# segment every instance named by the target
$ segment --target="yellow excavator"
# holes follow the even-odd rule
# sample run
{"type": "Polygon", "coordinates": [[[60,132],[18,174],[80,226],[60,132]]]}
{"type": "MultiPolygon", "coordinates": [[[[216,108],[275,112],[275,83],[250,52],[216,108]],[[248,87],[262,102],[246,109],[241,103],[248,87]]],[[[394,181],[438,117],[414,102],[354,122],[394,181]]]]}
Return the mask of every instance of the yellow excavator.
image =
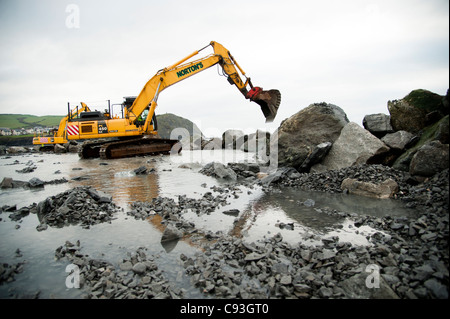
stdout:
{"type": "Polygon", "coordinates": [[[54,148],[55,144],[63,144],[68,143],[66,130],[68,121],[76,119],[82,112],[90,112],[90,109],[85,103],[81,102],[81,107],[75,107],[70,111],[70,104],[68,107],[68,115],[62,118],[60,122],[57,130],[51,131],[52,135],[36,134],[33,138],[33,145],[40,145],[40,150],[44,150],[48,149],[49,150],[54,148]]]}
{"type": "Polygon", "coordinates": [[[122,115],[119,119],[111,117],[111,110],[105,113],[99,112],[83,112],[78,119],[67,122],[67,139],[72,140],[97,139],[96,141],[85,141],[80,148],[79,154],[81,158],[94,158],[99,157],[107,159],[127,157],[141,155],[178,152],[182,149],[178,140],[162,139],[157,134],[155,111],[159,94],[168,87],[203,71],[215,65],[220,65],[230,84],[235,85],[245,98],[259,104],[267,122],[272,122],[276,116],[281,100],[281,93],[277,90],[271,90],[265,91],[259,87],[253,86],[251,80],[245,73],[227,49],[217,42],[212,41],[205,47],[196,51],[174,64],[158,71],[145,85],[137,97],[125,97],[122,106],[122,115]],[[186,62],[210,46],[215,52],[202,58],[190,62],[186,62]],[[245,77],[245,81],[240,77],[239,72],[245,77]]]}

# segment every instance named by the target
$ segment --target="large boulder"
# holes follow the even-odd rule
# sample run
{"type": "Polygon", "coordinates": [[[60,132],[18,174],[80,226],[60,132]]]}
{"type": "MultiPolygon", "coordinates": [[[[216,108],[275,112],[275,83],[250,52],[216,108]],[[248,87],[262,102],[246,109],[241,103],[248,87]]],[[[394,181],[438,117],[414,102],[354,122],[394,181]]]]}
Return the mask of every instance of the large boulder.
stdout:
{"type": "Polygon", "coordinates": [[[363,127],[374,135],[380,138],[389,133],[395,132],[394,131],[390,122],[390,116],[382,113],[376,113],[378,114],[374,114],[366,115],[363,120],[363,127]]]}
{"type": "Polygon", "coordinates": [[[428,176],[432,176],[437,173],[449,167],[449,144],[442,144],[440,141],[436,140],[422,146],[415,154],[412,159],[410,164],[409,171],[411,175],[428,176]]]}
{"type": "Polygon", "coordinates": [[[319,144],[328,142],[333,143],[339,136],[342,129],[349,121],[344,111],[339,107],[332,104],[323,103],[314,103],[283,121],[272,137],[271,142],[271,149],[276,149],[272,145],[278,142],[278,162],[279,166],[289,166],[298,169],[319,144]]]}
{"type": "Polygon", "coordinates": [[[416,134],[426,127],[436,122],[449,113],[448,103],[445,103],[448,98],[426,90],[419,89],[413,91],[402,99],[398,100],[388,101],[388,109],[390,113],[392,126],[395,131],[404,130],[416,134]]]}
{"type": "Polygon", "coordinates": [[[57,153],[66,153],[67,151],[66,147],[63,145],[59,144],[55,144],[54,147],[54,152],[57,153]]]}
{"type": "Polygon", "coordinates": [[[389,149],[383,142],[366,130],[354,122],[350,122],[343,128],[339,137],[332,146],[328,154],[322,162],[321,164],[329,170],[335,170],[356,165],[356,164],[375,163],[377,158],[382,158],[382,154],[388,153],[389,149]]]}
{"type": "Polygon", "coordinates": [[[351,194],[375,198],[384,199],[393,197],[393,195],[397,193],[399,188],[398,184],[392,179],[387,179],[381,183],[375,183],[360,181],[351,178],[347,178],[343,180],[341,185],[341,189],[346,190],[351,194]]]}
{"type": "Polygon", "coordinates": [[[443,144],[449,144],[449,116],[447,115],[439,121],[423,129],[419,140],[413,146],[408,149],[393,163],[392,167],[396,169],[405,171],[409,171],[410,164],[413,157],[418,150],[423,146],[428,143],[432,141],[438,140],[443,144]]]}

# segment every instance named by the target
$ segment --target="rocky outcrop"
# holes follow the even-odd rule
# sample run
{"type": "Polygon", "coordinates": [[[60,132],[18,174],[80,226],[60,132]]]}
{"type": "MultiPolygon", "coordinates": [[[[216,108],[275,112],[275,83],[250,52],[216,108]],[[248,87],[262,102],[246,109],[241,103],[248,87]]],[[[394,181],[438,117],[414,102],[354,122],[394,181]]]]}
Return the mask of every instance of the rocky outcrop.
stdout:
{"type": "Polygon", "coordinates": [[[402,99],[398,100],[388,101],[388,109],[390,113],[392,126],[395,131],[404,130],[414,134],[418,133],[426,127],[449,114],[449,107],[444,102],[448,98],[426,90],[419,89],[413,91],[402,99]]]}
{"type": "Polygon", "coordinates": [[[349,122],[345,112],[339,107],[333,104],[321,103],[315,103],[300,111],[282,122],[280,126],[274,134],[271,141],[271,150],[273,143],[278,143],[278,162],[280,166],[289,166],[298,169],[319,144],[326,143],[333,143],[339,136],[343,127],[349,122]]]}
{"type": "MultiPolygon", "coordinates": [[[[380,164],[416,174],[424,174],[428,176],[427,172],[410,168],[411,161],[418,150],[423,146],[433,141],[439,141],[443,144],[449,144],[449,93],[444,97],[425,90],[415,90],[402,99],[387,102],[390,115],[380,113],[365,115],[363,122],[364,129],[355,123],[349,123],[345,113],[342,109],[332,104],[322,103],[313,104],[284,120],[274,134],[271,140],[271,150],[278,146],[278,166],[291,167],[302,173],[319,172],[343,168],[358,164],[380,164]]],[[[444,167],[448,167],[447,157],[436,154],[436,160],[441,161],[431,171],[435,171],[444,167]]]]}
{"type": "Polygon", "coordinates": [[[392,167],[401,170],[405,171],[409,171],[411,161],[414,156],[419,149],[423,146],[433,141],[439,141],[443,144],[449,144],[449,117],[448,115],[443,118],[437,122],[423,129],[421,133],[420,137],[414,138],[412,142],[416,140],[409,148],[408,144],[406,151],[399,156],[392,165],[392,167]]]}
{"type": "Polygon", "coordinates": [[[382,142],[368,131],[364,129],[354,122],[350,122],[343,128],[339,137],[331,148],[328,154],[321,164],[330,170],[343,168],[358,164],[362,164],[372,162],[382,154],[388,152],[389,148],[382,142]]]}

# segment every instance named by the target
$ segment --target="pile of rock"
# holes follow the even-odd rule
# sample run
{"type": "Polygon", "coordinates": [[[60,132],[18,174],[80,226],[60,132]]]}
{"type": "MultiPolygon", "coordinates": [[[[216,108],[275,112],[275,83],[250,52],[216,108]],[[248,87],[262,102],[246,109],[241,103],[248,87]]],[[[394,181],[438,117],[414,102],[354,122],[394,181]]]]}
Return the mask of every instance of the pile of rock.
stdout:
{"type": "Polygon", "coordinates": [[[71,189],[57,195],[49,197],[41,202],[36,206],[36,210],[40,223],[37,227],[37,231],[47,230],[47,226],[61,227],[69,225],[81,224],[83,228],[88,228],[92,225],[111,221],[114,214],[120,209],[112,201],[112,197],[94,189],[88,186],[72,188],[71,189]]]}
{"type": "Polygon", "coordinates": [[[228,204],[227,199],[230,195],[227,189],[224,194],[220,194],[215,197],[211,192],[207,192],[199,199],[187,198],[187,195],[178,195],[178,202],[171,198],[158,196],[149,202],[134,202],[130,204],[131,208],[126,214],[132,216],[136,219],[144,219],[150,216],[157,214],[168,220],[177,220],[186,210],[190,210],[198,214],[210,213],[219,208],[228,204]]]}
{"type": "Polygon", "coordinates": [[[20,262],[15,264],[1,263],[0,266],[0,285],[11,282],[15,280],[15,275],[20,273],[23,272],[23,262],[20,262]]]}
{"type": "Polygon", "coordinates": [[[55,251],[55,256],[57,260],[66,259],[78,267],[79,273],[79,282],[80,288],[85,289],[86,293],[84,297],[90,299],[170,299],[178,299],[183,297],[183,290],[172,286],[164,277],[161,270],[156,265],[152,256],[147,256],[145,252],[146,248],[140,247],[127,258],[122,259],[117,266],[105,261],[91,258],[81,252],[81,246],[78,240],[76,244],[66,241],[65,245],[58,247],[55,251]]]}
{"type": "Polygon", "coordinates": [[[439,172],[448,167],[449,159],[449,95],[443,96],[424,90],[414,90],[404,98],[400,100],[388,101],[388,108],[390,115],[379,113],[364,116],[363,127],[355,123],[349,122],[345,113],[341,108],[335,105],[324,103],[317,103],[309,106],[283,121],[271,139],[271,145],[278,143],[278,162],[280,166],[288,166],[296,169],[300,172],[321,172],[327,170],[335,170],[359,164],[381,164],[393,167],[400,170],[407,171],[412,175],[427,177],[439,172]]]}
{"type": "Polygon", "coordinates": [[[236,238],[226,236],[205,248],[205,252],[192,259],[180,254],[186,273],[192,276],[191,282],[203,292],[219,298],[387,298],[447,298],[448,294],[445,283],[448,278],[448,270],[439,252],[432,248],[433,244],[425,241],[423,245],[407,242],[397,235],[384,235],[378,232],[369,237],[374,245],[368,246],[354,246],[350,243],[340,242],[335,238],[322,239],[323,245],[311,246],[300,244],[296,247],[291,246],[282,240],[282,236],[278,234],[269,239],[250,244],[236,238]],[[376,277],[376,287],[366,284],[376,277]]]}

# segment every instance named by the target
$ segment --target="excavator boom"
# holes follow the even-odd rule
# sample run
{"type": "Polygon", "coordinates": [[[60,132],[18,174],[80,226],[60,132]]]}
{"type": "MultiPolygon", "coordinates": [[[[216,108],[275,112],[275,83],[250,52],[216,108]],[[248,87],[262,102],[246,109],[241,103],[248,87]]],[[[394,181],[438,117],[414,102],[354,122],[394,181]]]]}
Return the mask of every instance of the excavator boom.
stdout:
{"type": "Polygon", "coordinates": [[[272,122],[276,115],[281,101],[281,93],[277,90],[264,91],[261,87],[254,87],[250,79],[227,49],[217,42],[212,41],[209,45],[192,53],[174,64],[158,71],[145,85],[137,97],[128,100],[123,109],[123,118],[119,119],[104,118],[88,122],[69,123],[72,131],[77,133],[68,135],[68,139],[127,138],[129,141],[84,143],[80,152],[81,158],[90,157],[117,158],[122,157],[158,153],[167,153],[175,149],[179,152],[181,148],[177,140],[163,140],[157,138],[157,132],[154,123],[155,111],[159,94],[167,88],[215,65],[220,65],[230,84],[235,85],[245,98],[259,105],[267,122],[272,122]],[[186,62],[211,45],[215,53],[193,61],[186,62]]]}

